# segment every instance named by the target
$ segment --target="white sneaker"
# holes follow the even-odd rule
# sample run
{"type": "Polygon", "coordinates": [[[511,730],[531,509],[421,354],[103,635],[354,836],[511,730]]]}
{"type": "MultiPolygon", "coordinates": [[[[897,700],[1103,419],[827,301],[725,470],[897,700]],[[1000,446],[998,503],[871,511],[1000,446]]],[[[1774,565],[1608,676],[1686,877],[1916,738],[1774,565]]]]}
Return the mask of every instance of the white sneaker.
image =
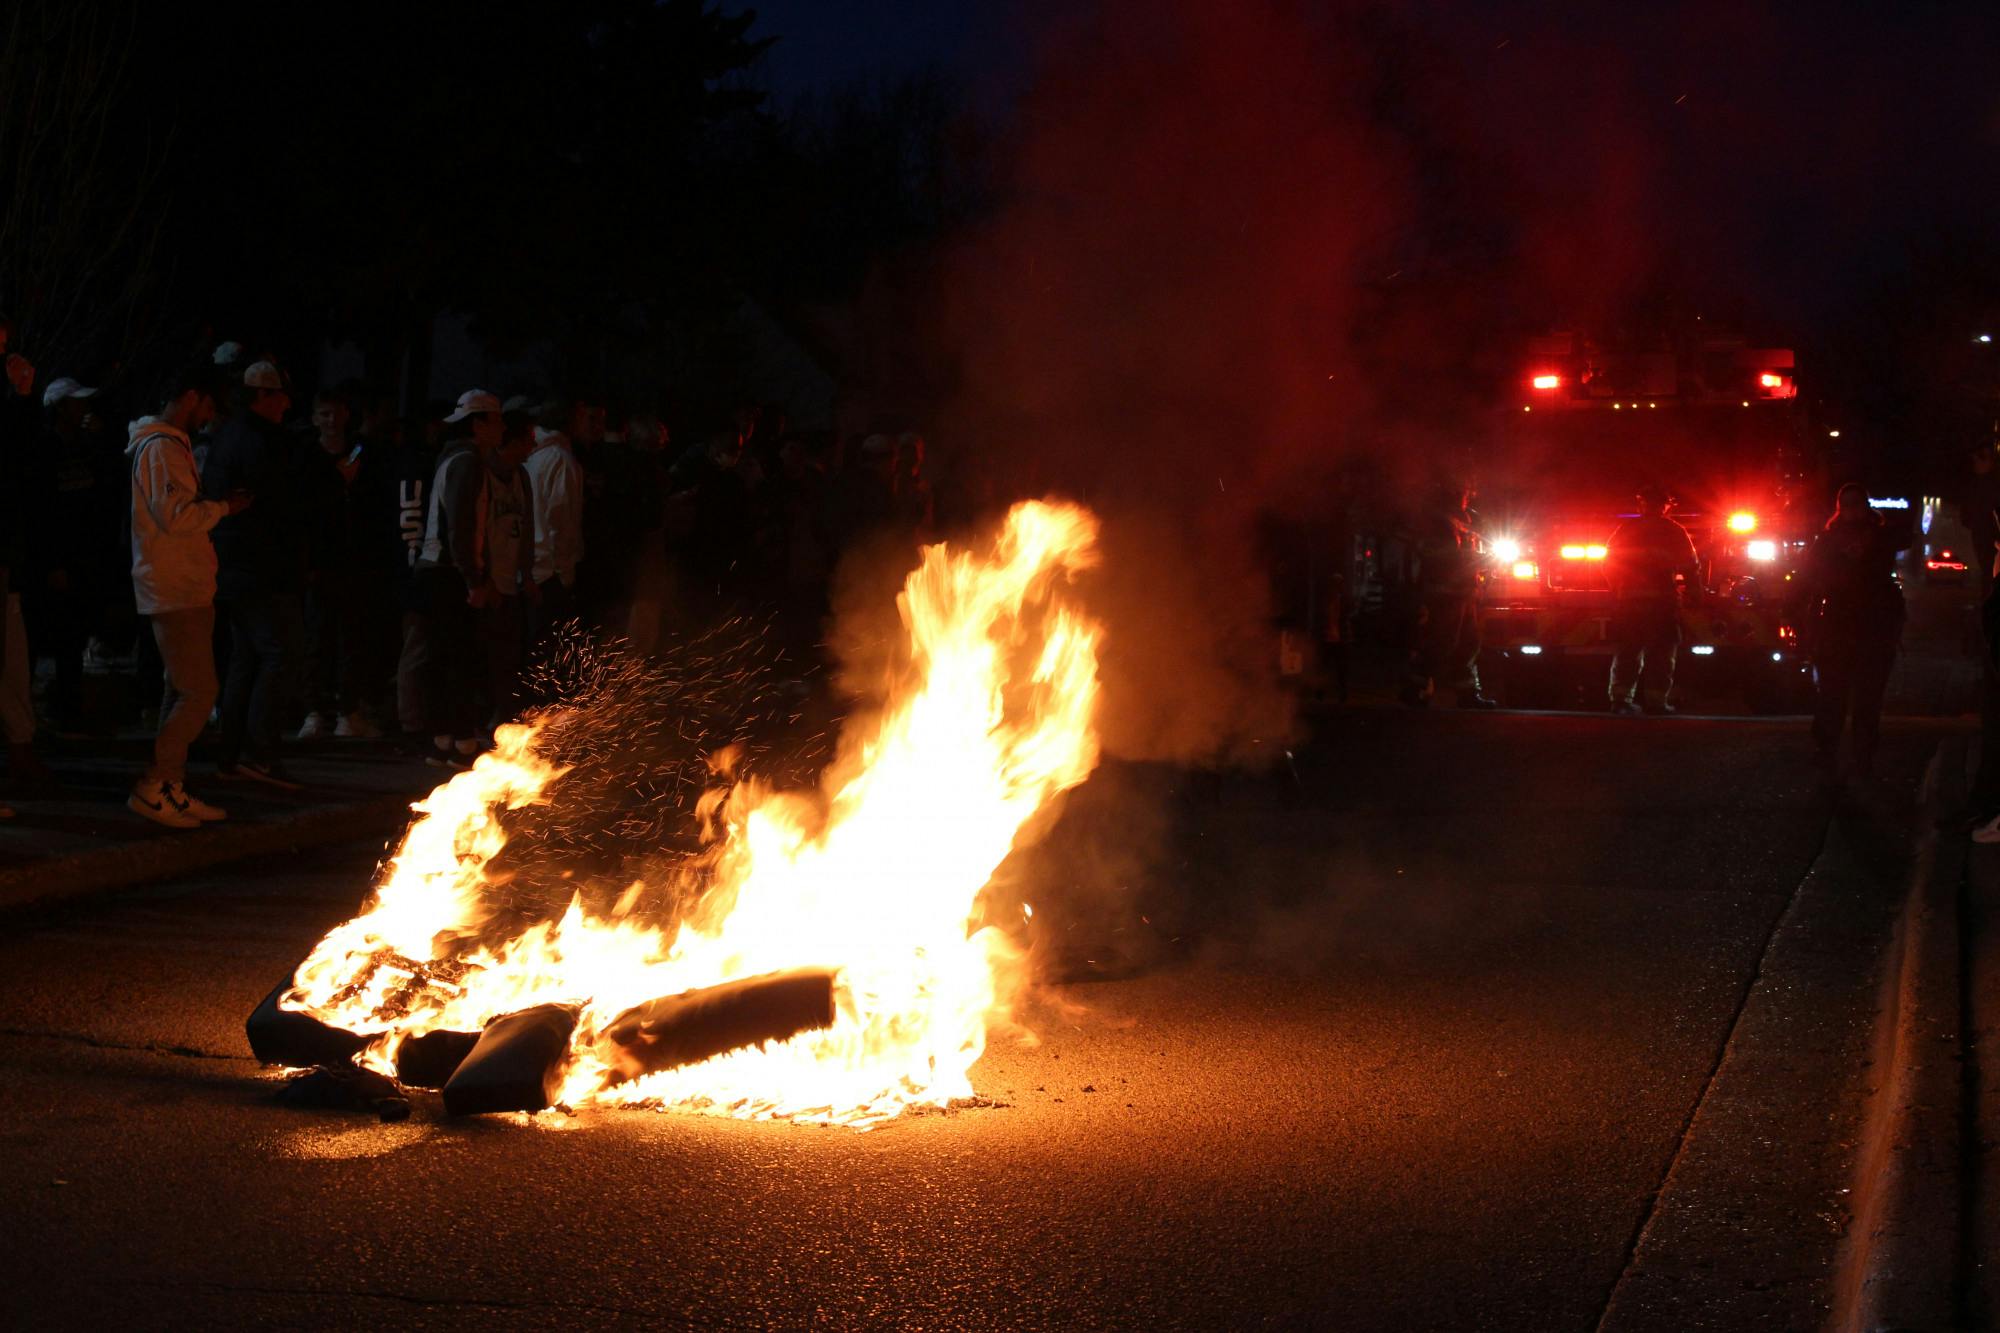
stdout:
{"type": "Polygon", "coordinates": [[[164,784],[163,794],[167,800],[182,812],[192,816],[199,822],[220,822],[227,818],[226,811],[205,801],[189,792],[179,783],[164,784]]]}
{"type": "Polygon", "coordinates": [[[307,715],[296,734],[296,739],[305,740],[317,738],[326,734],[332,729],[326,717],[318,712],[314,712],[307,715]]]}
{"type": "Polygon", "coordinates": [[[128,796],[127,807],[147,819],[171,828],[190,829],[199,827],[201,821],[169,799],[162,784],[157,781],[141,780],[128,796]]]}
{"type": "Polygon", "coordinates": [[[344,715],[339,718],[334,731],[335,737],[373,739],[382,736],[381,729],[363,713],[357,710],[344,715]]]}
{"type": "Polygon", "coordinates": [[[1992,821],[1983,824],[1973,830],[1970,836],[1973,841],[1982,844],[1989,844],[2000,843],[2000,816],[1996,816],[1992,821]]]}

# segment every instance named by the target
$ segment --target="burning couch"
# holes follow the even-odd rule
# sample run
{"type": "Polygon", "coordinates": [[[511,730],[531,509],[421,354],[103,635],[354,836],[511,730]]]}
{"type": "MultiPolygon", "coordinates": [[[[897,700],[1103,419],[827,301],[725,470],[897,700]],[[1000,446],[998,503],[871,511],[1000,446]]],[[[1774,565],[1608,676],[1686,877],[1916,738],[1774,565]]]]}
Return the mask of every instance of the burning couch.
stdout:
{"type": "Polygon", "coordinates": [[[927,547],[896,602],[906,637],[878,712],[844,737],[816,790],[779,791],[749,777],[701,798],[714,837],[683,873],[696,884],[690,912],[664,927],[642,912],[649,885],[631,884],[606,911],[587,910],[581,892],[559,914],[519,924],[492,863],[506,845],[508,813],[563,800],[563,767],[543,747],[551,715],[498,729],[495,749],[426,797],[360,914],[332,930],[249,1018],[251,1050],[267,1064],[364,1072],[378,1089],[438,1087],[451,1114],[605,1105],[644,1105],[742,1117],[873,1126],[918,1105],[940,1106],[972,1094],[969,1072],[1022,981],[1022,957],[1005,931],[980,923],[979,895],[1036,814],[1095,768],[1098,625],[1075,602],[1075,578],[1095,562],[1096,520],[1073,504],[1016,504],[984,550],[927,547]]]}

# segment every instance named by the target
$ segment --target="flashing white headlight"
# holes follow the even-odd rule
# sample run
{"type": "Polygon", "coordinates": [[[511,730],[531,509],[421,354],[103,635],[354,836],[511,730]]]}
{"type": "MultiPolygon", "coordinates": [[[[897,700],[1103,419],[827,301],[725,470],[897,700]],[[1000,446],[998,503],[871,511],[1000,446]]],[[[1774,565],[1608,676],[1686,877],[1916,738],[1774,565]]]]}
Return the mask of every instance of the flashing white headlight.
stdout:
{"type": "Polygon", "coordinates": [[[1491,552],[1496,559],[1503,564],[1510,564],[1518,560],[1522,553],[1521,543],[1513,538],[1496,538],[1491,544],[1491,552]]]}
{"type": "Polygon", "coordinates": [[[1691,652],[1697,656],[1712,656],[1716,652],[1714,645],[1701,644],[1691,646],[1691,652]]]}
{"type": "Polygon", "coordinates": [[[1776,560],[1778,553],[1777,543],[1772,540],[1755,540],[1746,544],[1745,551],[1747,557],[1753,561],[1768,562],[1776,560]]]}

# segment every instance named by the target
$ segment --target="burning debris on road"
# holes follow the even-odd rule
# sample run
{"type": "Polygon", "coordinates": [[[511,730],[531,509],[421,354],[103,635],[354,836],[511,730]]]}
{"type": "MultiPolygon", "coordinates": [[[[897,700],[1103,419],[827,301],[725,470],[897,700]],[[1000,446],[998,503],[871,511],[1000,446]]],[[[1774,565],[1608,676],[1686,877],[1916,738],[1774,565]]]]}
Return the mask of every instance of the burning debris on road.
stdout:
{"type": "Polygon", "coordinates": [[[583,868],[564,908],[525,916],[505,853],[526,827],[563,827],[566,803],[604,799],[604,739],[567,703],[498,730],[495,749],[427,797],[361,914],[330,932],[248,1022],[253,1051],[268,1064],[356,1066],[416,1087],[440,1087],[451,1114],[621,1104],[870,1127],[913,1107],[940,1107],[973,1094],[968,1072],[1023,981],[1021,954],[997,927],[977,925],[977,899],[1034,815],[1095,768],[1098,626],[1073,601],[1073,578],[1095,562],[1096,519],[1072,504],[1019,503],[984,552],[929,546],[897,601],[906,635],[876,713],[848,729],[816,790],[781,790],[722,762],[726,786],[703,793],[696,808],[706,843],[664,872],[627,885],[592,883],[583,868]],[[589,733],[595,777],[578,792],[562,736],[589,733]]]}

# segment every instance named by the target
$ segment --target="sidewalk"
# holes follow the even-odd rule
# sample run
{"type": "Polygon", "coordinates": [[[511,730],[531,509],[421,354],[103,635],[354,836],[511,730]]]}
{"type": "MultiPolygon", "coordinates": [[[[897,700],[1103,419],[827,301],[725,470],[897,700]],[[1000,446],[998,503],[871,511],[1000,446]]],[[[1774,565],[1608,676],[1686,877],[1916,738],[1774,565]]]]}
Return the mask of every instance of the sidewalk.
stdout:
{"type": "Polygon", "coordinates": [[[372,835],[393,836],[410,805],[450,775],[401,754],[388,742],[337,740],[288,746],[284,761],[305,786],[295,793],[253,783],[218,781],[198,746],[189,773],[189,788],[229,812],[228,820],[196,830],[168,829],[128,811],[124,799],[150,754],[150,738],[129,736],[112,739],[38,741],[39,752],[66,788],[57,798],[8,797],[16,818],[0,821],[0,909],[18,907],[177,874],[247,856],[372,835]]]}

